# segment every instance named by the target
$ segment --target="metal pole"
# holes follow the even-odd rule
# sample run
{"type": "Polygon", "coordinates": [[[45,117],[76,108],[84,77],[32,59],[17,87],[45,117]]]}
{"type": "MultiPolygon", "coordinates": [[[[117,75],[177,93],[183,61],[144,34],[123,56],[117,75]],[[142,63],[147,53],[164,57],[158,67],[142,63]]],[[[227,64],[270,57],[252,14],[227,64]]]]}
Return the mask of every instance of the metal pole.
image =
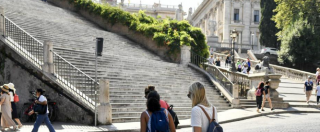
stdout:
{"type": "Polygon", "coordinates": [[[94,90],[95,94],[95,126],[97,126],[97,44],[96,46],[95,61],[95,83],[94,88],[95,86],[94,90]]]}

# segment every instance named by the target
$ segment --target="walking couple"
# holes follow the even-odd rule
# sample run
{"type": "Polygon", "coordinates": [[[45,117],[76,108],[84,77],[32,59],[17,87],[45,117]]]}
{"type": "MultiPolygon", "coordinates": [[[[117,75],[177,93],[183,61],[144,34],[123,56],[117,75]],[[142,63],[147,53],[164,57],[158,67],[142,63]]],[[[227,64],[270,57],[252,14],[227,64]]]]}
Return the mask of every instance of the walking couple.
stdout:
{"type": "Polygon", "coordinates": [[[265,102],[267,99],[269,103],[269,107],[271,108],[271,111],[274,110],[272,106],[272,102],[270,96],[270,83],[271,82],[267,81],[264,83],[265,82],[260,82],[258,86],[255,91],[256,98],[257,108],[257,112],[260,113],[260,108],[262,112],[263,111],[266,111],[262,108],[264,108],[265,102]]]}
{"type": "Polygon", "coordinates": [[[22,125],[18,117],[17,111],[14,98],[16,90],[13,83],[8,83],[10,84],[4,84],[4,85],[0,87],[1,89],[1,94],[0,98],[1,100],[0,102],[2,115],[1,116],[1,131],[5,131],[7,129],[12,129],[9,127],[13,127],[12,131],[13,130],[17,130],[17,128],[20,128],[22,127],[22,125]],[[14,123],[13,119],[18,123],[18,127],[17,127],[15,121],[14,123]]]}

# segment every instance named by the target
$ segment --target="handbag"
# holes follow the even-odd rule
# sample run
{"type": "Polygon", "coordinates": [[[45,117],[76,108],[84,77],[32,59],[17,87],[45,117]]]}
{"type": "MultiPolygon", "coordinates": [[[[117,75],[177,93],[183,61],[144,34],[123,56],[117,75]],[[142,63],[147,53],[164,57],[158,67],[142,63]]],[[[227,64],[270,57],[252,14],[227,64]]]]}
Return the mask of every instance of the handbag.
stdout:
{"type": "Polygon", "coordinates": [[[35,104],[33,108],[34,112],[38,114],[46,114],[47,112],[47,105],[45,105],[35,104]]]}
{"type": "Polygon", "coordinates": [[[16,93],[14,96],[14,102],[19,102],[19,97],[16,93]]]}

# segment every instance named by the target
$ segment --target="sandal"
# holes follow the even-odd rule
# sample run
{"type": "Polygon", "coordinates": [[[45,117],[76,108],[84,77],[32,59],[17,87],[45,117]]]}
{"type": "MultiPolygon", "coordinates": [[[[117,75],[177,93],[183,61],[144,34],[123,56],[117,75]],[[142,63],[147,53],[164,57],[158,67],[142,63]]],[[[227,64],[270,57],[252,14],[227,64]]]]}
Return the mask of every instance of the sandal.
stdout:
{"type": "Polygon", "coordinates": [[[18,128],[19,129],[23,127],[23,125],[19,125],[18,128]]]}

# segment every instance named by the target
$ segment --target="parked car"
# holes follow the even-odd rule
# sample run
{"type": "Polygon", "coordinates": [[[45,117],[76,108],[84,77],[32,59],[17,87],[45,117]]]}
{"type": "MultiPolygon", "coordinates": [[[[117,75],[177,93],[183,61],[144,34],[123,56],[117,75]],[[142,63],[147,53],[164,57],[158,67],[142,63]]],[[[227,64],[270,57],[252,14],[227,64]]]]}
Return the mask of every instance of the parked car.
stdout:
{"type": "Polygon", "coordinates": [[[279,50],[275,48],[267,47],[265,49],[264,47],[261,51],[261,54],[272,55],[270,54],[277,55],[278,55],[278,52],[279,50]]]}

